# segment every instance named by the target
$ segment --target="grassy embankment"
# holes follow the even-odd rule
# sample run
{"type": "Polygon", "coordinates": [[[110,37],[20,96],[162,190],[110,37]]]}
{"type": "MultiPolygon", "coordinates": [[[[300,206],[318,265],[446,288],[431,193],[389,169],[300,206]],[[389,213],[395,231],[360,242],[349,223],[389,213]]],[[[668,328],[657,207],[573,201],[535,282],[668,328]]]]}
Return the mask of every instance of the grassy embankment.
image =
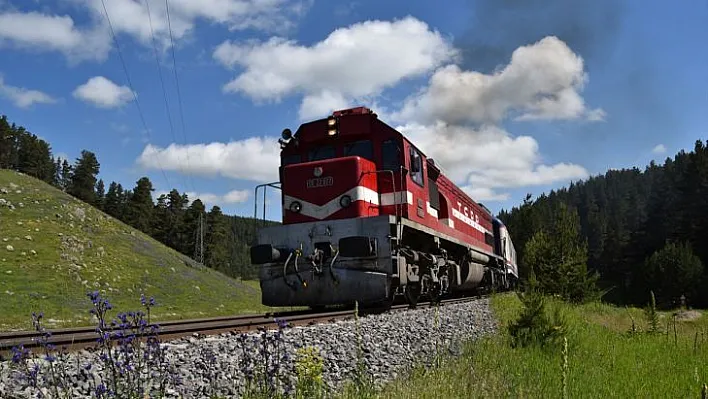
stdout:
{"type": "MultiPolygon", "coordinates": [[[[697,312],[682,312],[675,319],[675,331],[673,312],[659,312],[660,333],[647,334],[648,324],[642,309],[627,309],[596,303],[579,306],[555,303],[562,308],[569,326],[566,376],[568,397],[662,397],[682,398],[701,397],[702,385],[708,381],[708,316],[695,317],[697,312]],[[642,332],[629,335],[633,323],[642,332]]],[[[492,306],[500,324],[501,334],[468,345],[462,357],[450,360],[442,366],[426,373],[418,369],[409,377],[390,384],[379,397],[390,398],[531,397],[562,397],[563,365],[562,346],[547,350],[536,348],[512,349],[505,328],[521,311],[521,303],[515,295],[503,294],[493,297],[492,306]]]]}
{"type": "Polygon", "coordinates": [[[258,313],[270,309],[260,305],[260,289],[256,281],[241,282],[202,266],[144,234],[45,183],[14,171],[0,170],[0,198],[14,205],[14,210],[0,203],[0,330],[31,329],[31,311],[44,311],[47,327],[71,326],[91,324],[88,311],[91,304],[85,293],[95,290],[102,291],[118,311],[140,310],[140,293],[154,297],[158,303],[153,314],[157,320],[188,318],[244,313],[258,313]]]}

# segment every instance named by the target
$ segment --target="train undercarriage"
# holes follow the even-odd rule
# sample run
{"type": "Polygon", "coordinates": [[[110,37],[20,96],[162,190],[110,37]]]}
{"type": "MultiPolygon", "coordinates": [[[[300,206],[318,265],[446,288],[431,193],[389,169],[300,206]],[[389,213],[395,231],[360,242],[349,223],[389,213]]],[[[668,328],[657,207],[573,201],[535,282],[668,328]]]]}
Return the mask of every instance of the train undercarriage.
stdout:
{"type": "Polygon", "coordinates": [[[306,306],[316,309],[333,306],[352,306],[356,302],[362,307],[390,307],[394,302],[403,301],[414,307],[422,300],[436,302],[448,297],[475,295],[486,291],[510,289],[515,283],[512,275],[507,273],[503,260],[497,256],[474,249],[470,246],[406,219],[396,221],[395,216],[385,215],[376,217],[334,220],[267,227],[259,231],[257,244],[251,248],[251,262],[258,265],[263,304],[269,306],[306,306]]]}

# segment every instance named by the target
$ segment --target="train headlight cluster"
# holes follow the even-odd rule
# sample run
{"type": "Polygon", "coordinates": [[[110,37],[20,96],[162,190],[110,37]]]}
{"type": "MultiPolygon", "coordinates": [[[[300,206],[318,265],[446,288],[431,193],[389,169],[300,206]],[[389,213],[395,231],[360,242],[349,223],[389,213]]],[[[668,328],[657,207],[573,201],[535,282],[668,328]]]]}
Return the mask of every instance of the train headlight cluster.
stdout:
{"type": "Polygon", "coordinates": [[[341,207],[344,208],[345,208],[351,205],[352,199],[349,195],[344,195],[340,198],[339,202],[341,207]]]}
{"type": "Polygon", "coordinates": [[[295,213],[299,213],[302,209],[302,205],[301,203],[297,201],[292,201],[289,207],[290,211],[294,212],[295,213]]]}
{"type": "Polygon", "coordinates": [[[333,116],[332,116],[328,118],[328,136],[332,137],[338,135],[338,123],[337,119],[333,116]]]}

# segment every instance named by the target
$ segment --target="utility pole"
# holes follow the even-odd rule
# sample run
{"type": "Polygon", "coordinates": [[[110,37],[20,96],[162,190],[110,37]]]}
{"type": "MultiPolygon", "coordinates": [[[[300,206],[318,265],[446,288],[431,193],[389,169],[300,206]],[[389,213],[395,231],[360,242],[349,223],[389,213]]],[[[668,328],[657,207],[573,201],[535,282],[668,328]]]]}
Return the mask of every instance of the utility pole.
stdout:
{"type": "Polygon", "coordinates": [[[201,264],[205,263],[204,262],[204,221],[203,214],[201,211],[199,215],[198,227],[196,232],[195,249],[195,260],[201,264]]]}

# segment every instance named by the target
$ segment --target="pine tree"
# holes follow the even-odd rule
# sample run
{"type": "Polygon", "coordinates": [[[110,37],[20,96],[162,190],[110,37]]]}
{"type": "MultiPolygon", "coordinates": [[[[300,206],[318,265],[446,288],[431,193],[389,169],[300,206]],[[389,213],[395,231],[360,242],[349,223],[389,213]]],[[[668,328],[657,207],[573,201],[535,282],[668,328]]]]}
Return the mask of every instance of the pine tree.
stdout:
{"type": "Polygon", "coordinates": [[[61,186],[62,190],[66,192],[68,190],[71,183],[71,178],[73,171],[73,167],[69,163],[67,159],[63,159],[61,166],[60,177],[61,186]]]}
{"type": "Polygon", "coordinates": [[[96,199],[95,205],[97,209],[104,210],[105,202],[105,196],[106,196],[104,183],[102,179],[99,179],[96,185],[95,197],[96,199]]]}
{"type": "Polygon", "coordinates": [[[119,184],[114,181],[110,183],[109,188],[106,194],[104,204],[104,211],[108,214],[116,218],[121,219],[120,215],[121,215],[124,209],[122,201],[123,197],[123,187],[119,184]]]}
{"type": "Polygon", "coordinates": [[[228,221],[218,206],[213,206],[207,216],[208,223],[208,227],[205,238],[205,263],[207,266],[220,271],[228,275],[236,275],[232,269],[231,271],[229,246],[231,233],[228,221]]]}
{"type": "Polygon", "coordinates": [[[99,173],[100,165],[94,153],[86,150],[82,150],[81,157],[77,159],[71,175],[70,182],[67,192],[77,198],[91,205],[95,204],[96,199],[95,192],[95,188],[97,181],[96,175],[99,173]]]}
{"type": "Polygon", "coordinates": [[[127,203],[126,214],[127,223],[147,234],[151,234],[153,223],[152,219],[154,204],[152,197],[152,191],[154,191],[151,181],[146,177],[142,177],[136,182],[136,186],[133,191],[127,203]]]}
{"type": "Polygon", "coordinates": [[[184,222],[182,226],[183,230],[182,231],[185,239],[180,250],[182,253],[196,259],[196,252],[197,236],[199,232],[199,220],[200,214],[203,216],[205,212],[205,207],[203,203],[199,198],[191,202],[184,215],[184,222]]]}
{"type": "Polygon", "coordinates": [[[554,212],[556,216],[549,227],[548,232],[540,230],[529,240],[526,246],[523,264],[534,271],[541,291],[548,294],[557,294],[569,301],[581,302],[595,296],[595,280],[588,275],[587,264],[587,243],[580,235],[579,217],[576,211],[569,209],[567,205],[561,202],[557,204],[554,212]]]}

